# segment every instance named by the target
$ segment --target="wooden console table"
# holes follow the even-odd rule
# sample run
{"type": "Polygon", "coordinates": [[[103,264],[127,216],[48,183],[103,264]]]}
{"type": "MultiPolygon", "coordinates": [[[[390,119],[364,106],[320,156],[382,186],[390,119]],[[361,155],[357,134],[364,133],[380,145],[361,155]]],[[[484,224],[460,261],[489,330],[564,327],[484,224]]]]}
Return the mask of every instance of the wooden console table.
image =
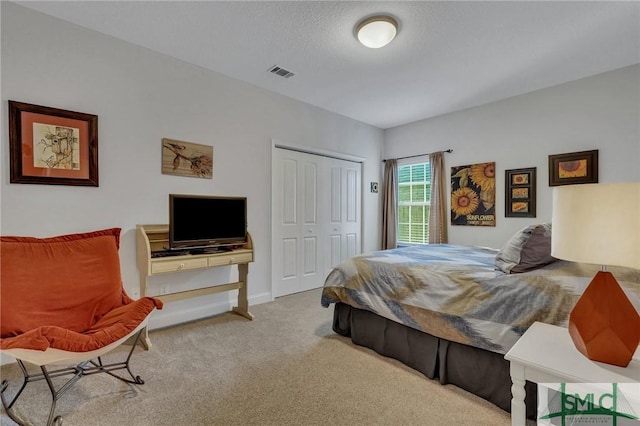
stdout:
{"type": "MultiPolygon", "coordinates": [[[[170,302],[210,294],[238,289],[238,306],[233,307],[232,311],[250,320],[254,318],[248,310],[247,285],[248,264],[254,260],[253,248],[251,236],[247,233],[247,242],[240,248],[224,252],[195,254],[161,257],[152,257],[152,253],[165,251],[169,244],[169,226],[165,224],[154,225],[137,225],[137,262],[140,274],[140,293],[142,297],[147,296],[147,280],[149,276],[170,273],[175,273],[188,270],[234,265],[238,265],[239,278],[238,282],[214,285],[196,289],[153,296],[165,302],[170,302]]],[[[144,343],[147,349],[152,346],[146,329],[144,343]]]]}

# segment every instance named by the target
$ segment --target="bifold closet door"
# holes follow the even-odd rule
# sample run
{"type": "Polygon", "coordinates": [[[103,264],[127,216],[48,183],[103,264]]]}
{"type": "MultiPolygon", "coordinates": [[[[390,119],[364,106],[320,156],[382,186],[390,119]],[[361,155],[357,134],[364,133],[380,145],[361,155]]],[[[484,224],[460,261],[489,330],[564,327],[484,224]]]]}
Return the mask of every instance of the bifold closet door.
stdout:
{"type": "Polygon", "coordinates": [[[330,268],[348,257],[360,253],[361,199],[361,164],[354,162],[284,149],[276,148],[274,152],[274,175],[272,192],[273,214],[272,275],[274,296],[276,297],[321,287],[330,268]]]}
{"type": "Polygon", "coordinates": [[[335,159],[327,158],[328,170],[328,191],[326,192],[328,225],[325,235],[324,254],[324,272],[325,278],[332,268],[348,258],[361,253],[361,163],[335,159]]]}
{"type": "Polygon", "coordinates": [[[273,259],[274,295],[276,297],[319,287],[323,281],[322,260],[320,246],[320,230],[321,224],[319,216],[319,175],[323,157],[284,149],[275,149],[276,165],[273,193],[274,233],[273,259]]]}

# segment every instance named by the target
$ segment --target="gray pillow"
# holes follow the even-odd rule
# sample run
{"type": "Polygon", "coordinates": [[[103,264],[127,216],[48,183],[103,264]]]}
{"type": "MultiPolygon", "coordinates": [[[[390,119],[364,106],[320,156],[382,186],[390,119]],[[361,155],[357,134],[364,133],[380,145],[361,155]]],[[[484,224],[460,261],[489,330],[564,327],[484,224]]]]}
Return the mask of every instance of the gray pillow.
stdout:
{"type": "Polygon", "coordinates": [[[520,273],[530,271],[544,266],[558,260],[551,256],[551,224],[546,223],[535,225],[527,226],[516,233],[505,245],[499,252],[496,257],[495,265],[497,269],[505,273],[520,273]]]}

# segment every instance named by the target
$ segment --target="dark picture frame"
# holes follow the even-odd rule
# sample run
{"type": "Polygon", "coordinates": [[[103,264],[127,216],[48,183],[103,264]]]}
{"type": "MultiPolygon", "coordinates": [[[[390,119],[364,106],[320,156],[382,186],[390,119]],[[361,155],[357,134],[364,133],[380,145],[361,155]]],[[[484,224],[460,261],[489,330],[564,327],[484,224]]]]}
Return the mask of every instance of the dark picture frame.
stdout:
{"type": "Polygon", "coordinates": [[[519,217],[536,218],[536,211],[537,171],[536,167],[528,168],[505,170],[505,217],[519,217]]]}
{"type": "Polygon", "coordinates": [[[556,186],[574,184],[598,183],[598,150],[585,151],[554,155],[549,155],[549,186],[556,186]]]}
{"type": "Polygon", "coordinates": [[[10,182],[15,183],[84,186],[99,186],[98,175],[98,116],[94,115],[9,100],[10,182]]]}

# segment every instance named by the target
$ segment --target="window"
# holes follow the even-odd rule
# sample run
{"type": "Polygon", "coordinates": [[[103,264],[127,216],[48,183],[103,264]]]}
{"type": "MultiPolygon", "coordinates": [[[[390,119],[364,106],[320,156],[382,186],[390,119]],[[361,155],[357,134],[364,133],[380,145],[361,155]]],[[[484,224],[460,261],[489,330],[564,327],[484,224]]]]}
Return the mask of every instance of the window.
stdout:
{"type": "Polygon", "coordinates": [[[430,166],[428,162],[424,163],[412,164],[398,167],[398,223],[397,240],[399,245],[404,244],[428,244],[429,231],[428,227],[429,217],[431,185],[430,166]]]}

